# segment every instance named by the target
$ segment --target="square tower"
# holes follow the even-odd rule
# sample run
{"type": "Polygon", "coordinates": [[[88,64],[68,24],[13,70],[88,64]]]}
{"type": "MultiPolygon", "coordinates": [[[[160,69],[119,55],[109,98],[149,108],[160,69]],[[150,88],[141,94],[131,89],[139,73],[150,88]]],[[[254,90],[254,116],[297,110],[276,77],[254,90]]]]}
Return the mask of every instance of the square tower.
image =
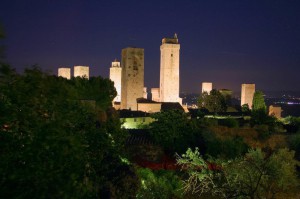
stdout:
{"type": "Polygon", "coordinates": [[[181,103],[181,99],[179,97],[179,70],[180,48],[180,44],[178,43],[178,39],[176,34],[175,33],[174,38],[166,38],[162,39],[162,44],[160,47],[161,54],[160,63],[160,101],[163,102],[177,102],[181,103]]]}
{"type": "Polygon", "coordinates": [[[208,92],[206,93],[210,94],[210,92],[212,89],[212,83],[210,82],[202,82],[202,94],[204,92],[208,92]]]}
{"type": "Polygon", "coordinates": [[[89,66],[74,66],[74,77],[81,77],[89,79],[89,66]]]}
{"type": "Polygon", "coordinates": [[[121,64],[122,66],[122,76],[121,83],[122,81],[121,94],[121,109],[126,109],[137,110],[137,98],[143,98],[144,94],[144,49],[140,48],[135,48],[129,47],[122,50],[122,60],[121,64]]]}
{"type": "Polygon", "coordinates": [[[58,76],[65,77],[63,78],[70,79],[71,77],[71,69],[69,68],[58,68],[58,76]]]}
{"type": "Polygon", "coordinates": [[[113,102],[121,102],[121,83],[122,69],[120,65],[120,62],[116,60],[114,60],[110,68],[110,80],[114,82],[114,85],[117,92],[117,96],[114,98],[113,102]]]}
{"type": "Polygon", "coordinates": [[[255,84],[242,84],[241,87],[241,106],[245,104],[248,104],[250,110],[251,109],[252,109],[253,98],[255,91],[255,84]]]}
{"type": "Polygon", "coordinates": [[[160,96],[159,98],[160,91],[159,90],[161,89],[157,88],[151,88],[152,101],[153,101],[159,102],[160,100],[160,96]]]}

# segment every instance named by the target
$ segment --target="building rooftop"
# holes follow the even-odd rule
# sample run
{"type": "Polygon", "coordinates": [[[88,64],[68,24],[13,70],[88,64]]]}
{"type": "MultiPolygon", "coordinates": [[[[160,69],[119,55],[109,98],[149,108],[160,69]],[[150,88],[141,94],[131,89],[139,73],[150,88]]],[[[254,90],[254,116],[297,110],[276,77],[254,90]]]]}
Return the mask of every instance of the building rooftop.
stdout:
{"type": "Polygon", "coordinates": [[[157,104],[161,102],[158,102],[151,100],[143,98],[137,98],[137,103],[150,103],[157,104]]]}
{"type": "Polygon", "coordinates": [[[150,136],[149,131],[146,129],[128,129],[129,136],[128,137],[126,141],[126,144],[131,146],[132,145],[147,145],[151,144],[153,145],[154,143],[150,136]]]}
{"type": "Polygon", "coordinates": [[[162,102],[161,105],[162,103],[161,107],[161,111],[176,110],[180,110],[184,111],[183,107],[179,104],[181,103],[175,102],[162,102]]]}

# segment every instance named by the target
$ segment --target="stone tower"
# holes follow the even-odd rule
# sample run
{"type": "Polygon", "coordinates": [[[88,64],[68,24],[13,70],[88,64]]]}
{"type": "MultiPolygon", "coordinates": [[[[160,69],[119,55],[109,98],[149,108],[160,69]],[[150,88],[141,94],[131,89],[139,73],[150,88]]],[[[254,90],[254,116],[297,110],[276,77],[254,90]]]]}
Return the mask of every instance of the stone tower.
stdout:
{"type": "Polygon", "coordinates": [[[110,68],[110,80],[114,82],[114,85],[117,92],[117,96],[114,98],[113,102],[121,102],[121,81],[122,69],[120,65],[120,62],[115,59],[112,63],[112,64],[110,68]]]}
{"type": "Polygon", "coordinates": [[[255,89],[255,84],[242,84],[241,87],[241,106],[245,104],[248,104],[250,110],[251,108],[252,110],[253,95],[254,97],[255,89]]]}
{"type": "Polygon", "coordinates": [[[210,82],[202,82],[202,94],[204,92],[208,92],[206,93],[210,94],[210,92],[212,89],[212,83],[210,82]]]}
{"type": "Polygon", "coordinates": [[[121,109],[126,109],[137,110],[137,98],[143,98],[144,90],[144,49],[140,48],[135,48],[129,47],[122,50],[122,59],[121,63],[122,67],[122,78],[121,83],[122,81],[121,94],[121,109]]]}
{"type": "Polygon", "coordinates": [[[88,79],[89,79],[89,66],[74,66],[74,77],[84,77],[88,79]]]}
{"type": "Polygon", "coordinates": [[[160,47],[161,54],[160,63],[160,101],[163,102],[177,102],[182,103],[182,99],[180,98],[179,97],[179,66],[180,48],[180,44],[178,43],[178,39],[176,34],[175,33],[174,38],[163,38],[162,40],[162,44],[160,47]]]}
{"type": "Polygon", "coordinates": [[[70,79],[71,77],[71,69],[69,68],[58,68],[58,76],[65,77],[63,78],[70,79]]]}

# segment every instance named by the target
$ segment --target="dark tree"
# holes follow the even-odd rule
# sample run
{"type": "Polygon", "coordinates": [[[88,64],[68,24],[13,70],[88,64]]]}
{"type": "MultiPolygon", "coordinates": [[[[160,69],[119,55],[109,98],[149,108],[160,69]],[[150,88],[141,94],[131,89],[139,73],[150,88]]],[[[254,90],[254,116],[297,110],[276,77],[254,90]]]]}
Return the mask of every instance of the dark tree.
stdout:
{"type": "MultiPolygon", "coordinates": [[[[134,180],[127,185],[123,179],[130,177],[123,174],[132,169],[131,166],[123,163],[119,157],[123,157],[122,148],[125,141],[124,133],[118,118],[111,116],[105,110],[109,108],[115,92],[111,81],[100,78],[94,78],[90,80],[76,79],[69,80],[44,73],[37,67],[25,70],[24,74],[20,75],[6,65],[1,65],[0,70],[0,174],[0,198],[97,198],[107,190],[118,197],[129,192],[126,187],[138,183],[134,180]],[[105,119],[99,120],[98,111],[104,111],[105,119]],[[89,100],[89,104],[82,100],[85,95],[84,100],[89,100]]],[[[130,176],[135,179],[134,172],[130,176]]]]}
{"type": "Polygon", "coordinates": [[[198,102],[198,106],[201,108],[205,108],[214,113],[221,112],[226,112],[227,108],[227,106],[226,101],[224,97],[218,90],[214,89],[212,90],[211,90],[209,94],[207,92],[203,92],[199,98],[198,102]]]}
{"type": "Polygon", "coordinates": [[[266,113],[266,105],[264,99],[264,95],[262,91],[257,91],[254,93],[252,107],[252,111],[265,111],[266,113]]]}
{"type": "Polygon", "coordinates": [[[197,144],[197,138],[199,135],[199,130],[195,124],[190,120],[189,120],[187,116],[183,111],[177,110],[168,111],[157,113],[151,116],[156,120],[150,124],[150,132],[151,136],[154,140],[157,143],[163,147],[169,152],[173,154],[175,152],[179,153],[183,153],[188,147],[192,147],[197,144]]]}

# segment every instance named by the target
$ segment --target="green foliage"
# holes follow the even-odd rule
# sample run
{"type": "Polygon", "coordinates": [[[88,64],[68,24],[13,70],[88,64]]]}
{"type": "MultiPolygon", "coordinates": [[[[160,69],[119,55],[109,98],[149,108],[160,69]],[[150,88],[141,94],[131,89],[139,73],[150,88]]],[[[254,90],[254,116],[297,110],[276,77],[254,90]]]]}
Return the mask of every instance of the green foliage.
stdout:
{"type": "Polygon", "coordinates": [[[238,123],[237,119],[231,118],[227,118],[225,119],[221,119],[218,121],[219,125],[226,126],[230,128],[235,128],[239,127],[239,121],[238,123]]]}
{"type": "Polygon", "coordinates": [[[236,137],[232,138],[228,137],[227,139],[222,140],[217,138],[212,132],[206,131],[204,132],[203,133],[204,142],[205,144],[206,154],[210,156],[215,157],[226,159],[232,159],[244,155],[247,151],[249,147],[247,145],[243,140],[241,137],[236,137]]]}
{"type": "Polygon", "coordinates": [[[262,91],[255,91],[253,98],[252,109],[252,111],[256,111],[260,110],[261,111],[265,111],[266,113],[266,105],[264,99],[264,95],[262,91]]]}
{"type": "Polygon", "coordinates": [[[137,198],[146,199],[154,199],[158,198],[165,199],[174,198],[174,199],[183,197],[182,192],[182,184],[180,179],[178,175],[173,171],[163,171],[165,170],[157,171],[152,171],[148,169],[139,168],[138,171],[137,171],[141,181],[141,185],[140,189],[137,194],[137,198]]]}
{"type": "Polygon", "coordinates": [[[297,187],[298,183],[295,167],[298,163],[294,158],[294,152],[286,149],[281,149],[268,156],[260,150],[250,150],[244,157],[229,161],[215,160],[213,163],[220,166],[213,170],[200,154],[197,149],[193,151],[189,149],[182,157],[178,157],[177,162],[181,165],[188,174],[188,178],[184,182],[184,187],[186,192],[192,192],[201,194],[208,193],[223,198],[274,198],[279,193],[287,192],[292,188],[297,187]]]}
{"type": "Polygon", "coordinates": [[[256,110],[253,110],[251,113],[251,117],[250,122],[251,126],[260,125],[267,125],[269,127],[269,131],[273,131],[276,125],[276,118],[273,117],[268,115],[264,109],[260,109],[256,110]]]}
{"type": "Polygon", "coordinates": [[[205,108],[214,113],[221,112],[226,112],[227,108],[226,100],[225,99],[223,95],[217,90],[213,89],[214,90],[211,90],[209,94],[207,92],[203,92],[199,98],[198,101],[198,106],[201,108],[205,108]]]}
{"type": "Polygon", "coordinates": [[[293,133],[300,132],[300,117],[295,117],[289,116],[287,117],[282,119],[282,121],[285,125],[286,128],[288,132],[293,133]]]}
{"type": "Polygon", "coordinates": [[[199,121],[201,125],[206,126],[204,127],[209,127],[218,126],[218,119],[214,118],[201,118],[199,121]]]}
{"type": "MultiPolygon", "coordinates": [[[[115,92],[108,80],[97,78],[90,80],[80,80],[76,79],[70,80],[45,74],[36,66],[31,69],[26,69],[23,75],[19,75],[7,65],[1,65],[0,70],[0,155],[0,171],[1,175],[0,186],[0,198],[94,198],[107,190],[120,196],[129,190],[125,187],[130,185],[134,186],[134,181],[121,180],[130,177],[125,175],[130,168],[122,163],[120,157],[125,140],[124,133],[121,129],[119,120],[108,112],[106,121],[99,121],[97,114],[99,109],[107,109],[113,96],[105,96],[115,92]],[[81,102],[83,93],[90,93],[87,99],[96,101],[97,107],[87,106],[81,102]],[[115,182],[124,182],[118,184],[115,182]]],[[[131,177],[134,179],[134,172],[131,177]]]]}
{"type": "Polygon", "coordinates": [[[165,148],[167,152],[173,153],[175,152],[179,153],[183,153],[188,147],[192,147],[198,143],[196,138],[199,133],[197,126],[190,120],[189,120],[187,116],[183,111],[175,110],[170,110],[172,111],[167,111],[153,114],[152,117],[156,120],[150,124],[150,134],[156,143],[165,148]]]}
{"type": "Polygon", "coordinates": [[[288,139],[289,147],[290,148],[296,152],[296,157],[299,161],[300,159],[300,133],[295,133],[297,134],[290,135],[288,139]]]}
{"type": "Polygon", "coordinates": [[[260,124],[262,125],[258,125],[254,126],[254,128],[258,133],[258,138],[261,140],[267,140],[265,139],[269,138],[270,134],[269,126],[268,125],[260,124]]]}
{"type": "Polygon", "coordinates": [[[241,111],[245,113],[250,113],[250,109],[248,104],[244,104],[243,106],[242,104],[241,111]]]}

